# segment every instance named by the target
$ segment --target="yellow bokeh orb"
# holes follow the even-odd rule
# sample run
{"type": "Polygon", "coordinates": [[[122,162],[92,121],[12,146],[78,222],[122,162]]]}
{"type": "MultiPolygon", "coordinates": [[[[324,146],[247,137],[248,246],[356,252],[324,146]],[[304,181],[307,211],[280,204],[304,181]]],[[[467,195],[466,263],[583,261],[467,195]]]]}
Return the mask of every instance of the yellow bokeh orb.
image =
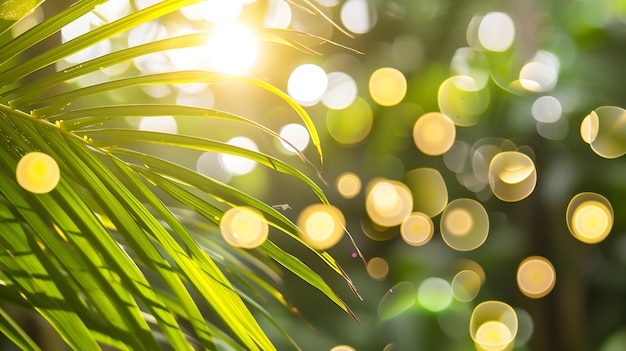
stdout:
{"type": "Polygon", "coordinates": [[[379,257],[372,257],[367,263],[366,267],[368,275],[372,278],[376,280],[383,280],[387,275],[389,271],[389,266],[388,262],[384,259],[379,257]]]}
{"type": "Polygon", "coordinates": [[[527,155],[518,151],[507,151],[496,154],[490,161],[488,171],[488,178],[490,187],[494,195],[502,201],[513,202],[520,201],[528,197],[534,191],[537,180],[537,172],[533,160],[527,155]]]}
{"type": "Polygon", "coordinates": [[[469,233],[473,225],[473,217],[469,211],[463,208],[454,208],[446,212],[445,221],[441,224],[446,227],[447,232],[456,237],[463,237],[469,233]]]}
{"type": "Polygon", "coordinates": [[[471,337],[475,344],[477,350],[482,351],[500,351],[511,350],[515,340],[518,330],[518,319],[516,311],[509,305],[501,301],[490,300],[482,302],[475,307],[471,315],[469,329],[471,337]]]}
{"type": "Polygon", "coordinates": [[[317,249],[324,250],[332,247],[338,243],[343,236],[345,229],[345,218],[340,210],[332,205],[322,204],[313,204],[305,208],[299,215],[297,219],[297,224],[301,231],[300,233],[303,240],[311,246],[317,249]]]}
{"type": "Polygon", "coordinates": [[[581,123],[580,130],[581,137],[585,143],[590,144],[594,142],[598,134],[599,126],[599,119],[597,114],[594,110],[590,114],[585,117],[581,123]]]}
{"type": "Polygon", "coordinates": [[[442,214],[440,221],[440,229],[442,238],[447,245],[456,250],[461,251],[468,251],[473,250],[481,246],[485,241],[489,232],[489,218],[485,209],[478,201],[467,198],[460,198],[450,202],[442,214]]]}
{"type": "Polygon", "coordinates": [[[234,247],[239,247],[249,249],[255,248],[262,244],[267,239],[269,231],[269,227],[267,222],[261,212],[251,207],[243,206],[231,208],[225,212],[220,222],[220,232],[227,243],[234,247]]]}
{"type": "Polygon", "coordinates": [[[57,162],[48,154],[40,152],[30,152],[23,156],[18,163],[16,169],[16,178],[19,185],[26,190],[36,194],[44,194],[53,190],[57,185],[60,179],[60,171],[57,162]]]}
{"type": "Polygon", "coordinates": [[[554,267],[546,258],[538,256],[532,256],[523,260],[518,267],[517,276],[517,283],[521,292],[528,297],[533,298],[541,298],[551,292],[556,282],[556,273],[554,267]]]}
{"type": "Polygon", "coordinates": [[[388,67],[378,69],[371,74],[369,81],[369,91],[372,98],[376,103],[382,106],[394,106],[401,102],[405,97],[407,90],[407,81],[404,75],[397,69],[388,67]]]}
{"type": "Polygon", "coordinates": [[[612,229],[614,220],[614,213],[610,202],[604,196],[594,193],[586,192],[575,195],[570,202],[566,211],[566,221],[571,234],[576,238],[582,242],[590,244],[598,243],[604,240],[608,235],[612,229]]]}
{"type": "Polygon", "coordinates": [[[420,212],[413,212],[401,223],[400,232],[403,240],[408,244],[412,246],[420,246],[424,245],[430,241],[434,233],[434,225],[431,218],[425,214],[420,212]]]}
{"type": "Polygon", "coordinates": [[[336,183],[336,187],[341,196],[347,199],[355,198],[359,193],[361,189],[361,181],[360,177],[356,174],[351,172],[345,172],[338,177],[336,183]]]}
{"type": "Polygon", "coordinates": [[[614,106],[602,106],[597,108],[584,118],[581,124],[581,136],[584,141],[590,144],[592,150],[598,155],[604,158],[611,159],[618,158],[626,154],[626,138],[624,138],[626,131],[626,110],[620,107],[614,106]]]}
{"type": "Polygon", "coordinates": [[[398,181],[377,179],[373,181],[367,194],[366,199],[366,211],[370,219],[375,223],[384,227],[391,227],[400,225],[411,212],[413,207],[413,198],[410,189],[404,184],[398,181]]]}
{"type": "Polygon", "coordinates": [[[452,146],[455,140],[456,134],[456,129],[454,123],[446,116],[438,112],[431,112],[423,115],[415,122],[413,129],[413,139],[415,144],[420,151],[426,155],[435,156],[441,155],[447,152],[452,146]]]}
{"type": "Polygon", "coordinates": [[[505,350],[510,343],[512,338],[511,336],[511,332],[504,323],[496,321],[489,321],[483,324],[477,329],[475,337],[478,346],[487,351],[500,351],[505,350]]]}

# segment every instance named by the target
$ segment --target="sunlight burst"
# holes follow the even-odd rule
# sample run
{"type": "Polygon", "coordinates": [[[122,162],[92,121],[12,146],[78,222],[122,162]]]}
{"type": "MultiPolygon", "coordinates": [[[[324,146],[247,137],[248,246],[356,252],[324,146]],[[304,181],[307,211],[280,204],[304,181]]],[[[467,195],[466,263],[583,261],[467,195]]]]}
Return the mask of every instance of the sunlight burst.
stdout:
{"type": "Polygon", "coordinates": [[[254,64],[258,54],[259,46],[258,39],[251,30],[244,26],[236,23],[226,23],[218,25],[213,32],[207,45],[209,58],[217,71],[230,74],[245,74],[254,64]]]}

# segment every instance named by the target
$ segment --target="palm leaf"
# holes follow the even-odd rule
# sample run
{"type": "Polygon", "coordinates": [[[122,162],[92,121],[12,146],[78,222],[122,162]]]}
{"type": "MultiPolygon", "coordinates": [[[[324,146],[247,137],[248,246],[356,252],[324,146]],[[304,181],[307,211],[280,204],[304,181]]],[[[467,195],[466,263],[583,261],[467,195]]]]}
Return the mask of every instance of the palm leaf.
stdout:
{"type": "MultiPolygon", "coordinates": [[[[311,139],[318,153],[319,159],[322,164],[322,153],[319,136],[312,120],[302,106],[297,103],[286,94],[277,88],[261,80],[252,77],[236,76],[215,72],[192,70],[182,71],[150,74],[120,79],[93,85],[59,94],[36,99],[34,103],[47,105],[32,111],[33,116],[40,118],[56,113],[60,110],[65,108],[77,100],[86,97],[125,88],[137,86],[171,84],[199,83],[224,84],[240,83],[258,87],[279,97],[295,110],[309,131],[311,139]]],[[[13,102],[12,107],[24,107],[17,103],[13,102]]]]}
{"type": "MultiPolygon", "coordinates": [[[[273,156],[240,148],[203,137],[108,127],[105,122],[127,118],[169,115],[186,118],[223,119],[250,126],[273,139],[285,141],[278,133],[258,122],[226,111],[187,106],[166,105],[154,101],[135,105],[114,105],[103,99],[101,104],[74,109],[75,102],[93,95],[114,94],[133,86],[197,83],[248,85],[277,96],[307,128],[319,159],[319,166],[313,165],[301,151],[295,154],[323,182],[320,172],[322,157],[321,143],[314,124],[308,113],[282,90],[258,78],[198,70],[157,73],[125,77],[80,88],[70,86],[71,80],[144,55],[205,44],[210,32],[200,32],[160,40],[116,51],[60,71],[43,71],[67,57],[152,20],[158,20],[200,0],[166,0],[100,26],[72,40],[28,57],[68,24],[93,10],[105,0],[80,0],[15,38],[10,38],[9,31],[19,17],[0,20],[0,110],[0,277],[0,300],[39,313],[73,350],[94,350],[106,345],[121,350],[156,350],[164,343],[177,350],[205,349],[270,350],[276,348],[257,321],[257,315],[268,320],[296,350],[298,346],[257,299],[267,296],[291,311],[298,311],[285,300],[277,287],[258,275],[265,272],[275,277],[280,266],[304,280],[356,319],[350,309],[316,271],[269,239],[254,252],[226,247],[217,233],[221,217],[230,206],[247,205],[263,211],[270,225],[312,252],[331,270],[344,277],[353,290],[352,283],[329,253],[313,249],[299,238],[299,229],[291,220],[262,200],[181,165],[134,149],[137,143],[160,144],[183,149],[227,153],[252,159],[298,181],[315,193],[321,202],[329,203],[321,187],[295,165],[273,156]],[[59,164],[62,178],[54,190],[45,194],[33,194],[21,188],[15,180],[15,167],[23,155],[34,150],[47,153],[59,164]],[[175,214],[179,206],[199,214],[194,222],[175,214]],[[198,231],[198,227],[209,226],[210,231],[198,231]]],[[[0,331],[21,349],[37,351],[40,347],[7,311],[0,309],[0,331]]],[[[310,47],[280,31],[259,30],[259,39],[291,47],[307,54],[318,54],[310,47]]],[[[301,5],[324,17],[324,15],[306,0],[301,5]]]]}

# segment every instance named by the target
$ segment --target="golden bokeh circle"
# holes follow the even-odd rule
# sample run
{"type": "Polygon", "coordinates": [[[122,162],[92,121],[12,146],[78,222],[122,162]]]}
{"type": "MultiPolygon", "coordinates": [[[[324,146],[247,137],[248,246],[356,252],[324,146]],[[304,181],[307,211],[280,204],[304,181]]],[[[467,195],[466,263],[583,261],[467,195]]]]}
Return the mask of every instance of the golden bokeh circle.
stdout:
{"type": "Polygon", "coordinates": [[[510,329],[503,323],[498,321],[487,321],[479,326],[475,334],[476,343],[479,348],[486,351],[501,351],[506,350],[513,340],[510,329]]]}
{"type": "Polygon", "coordinates": [[[578,194],[571,199],[566,210],[566,220],[570,233],[576,238],[582,242],[590,244],[598,243],[604,240],[612,230],[614,219],[613,209],[610,202],[603,196],[599,194],[590,192],[584,192],[578,194]]]}
{"type": "Polygon", "coordinates": [[[620,107],[614,106],[600,106],[593,111],[581,122],[581,136],[585,142],[589,143],[593,151],[598,155],[604,158],[611,159],[620,157],[626,153],[626,138],[623,137],[626,135],[626,110],[620,107]]]}
{"type": "Polygon", "coordinates": [[[581,123],[580,130],[581,137],[585,143],[590,144],[594,142],[597,136],[599,127],[599,119],[597,114],[594,110],[590,114],[585,117],[581,123]]]}
{"type": "Polygon", "coordinates": [[[431,218],[425,214],[420,212],[413,212],[403,220],[400,226],[400,233],[403,240],[408,244],[412,246],[420,246],[424,245],[430,241],[434,232],[434,225],[431,218]]]}
{"type": "Polygon", "coordinates": [[[36,194],[44,194],[53,190],[57,185],[60,180],[60,170],[56,161],[48,154],[41,152],[31,152],[24,155],[18,162],[16,169],[16,179],[19,185],[26,190],[36,194]]]}
{"type": "Polygon", "coordinates": [[[479,247],[483,244],[487,237],[489,229],[489,220],[487,212],[481,204],[476,200],[465,198],[460,198],[450,202],[443,212],[440,221],[440,229],[442,237],[445,243],[452,248],[459,251],[467,251],[475,249],[479,247]]]}
{"type": "Polygon", "coordinates": [[[337,179],[336,184],[336,188],[341,196],[347,199],[351,199],[357,196],[361,189],[362,185],[360,177],[356,174],[351,172],[345,172],[340,175],[337,179]]]}
{"type": "Polygon", "coordinates": [[[415,123],[413,129],[413,140],[417,148],[423,153],[427,155],[434,156],[442,155],[448,151],[452,146],[456,137],[456,128],[453,122],[446,116],[438,112],[429,112],[419,117],[415,123]]]}
{"type": "Polygon", "coordinates": [[[389,67],[384,67],[378,69],[371,74],[369,81],[369,91],[372,98],[376,103],[382,106],[394,106],[401,102],[405,97],[407,90],[407,81],[404,75],[397,69],[389,67]]]}
{"type": "Polygon", "coordinates": [[[488,178],[490,187],[493,194],[501,200],[509,202],[521,201],[527,197],[534,191],[537,180],[537,172],[533,160],[526,154],[516,151],[507,151],[496,154],[489,163],[488,178]]]}
{"type": "Polygon", "coordinates": [[[471,337],[475,344],[478,350],[493,351],[498,351],[509,350],[515,339],[518,329],[518,318],[515,310],[509,305],[501,301],[492,300],[482,302],[475,307],[471,315],[469,328],[471,337]]]}
{"type": "Polygon", "coordinates": [[[385,227],[391,227],[400,225],[411,212],[413,207],[413,200],[411,192],[407,186],[401,182],[397,181],[380,179],[376,179],[371,182],[366,198],[366,211],[371,220],[378,225],[385,227]]]}
{"type": "Polygon", "coordinates": [[[225,212],[220,221],[220,232],[227,243],[234,247],[239,247],[249,249],[255,248],[262,244],[268,238],[269,226],[262,213],[258,210],[254,208],[246,206],[238,206],[229,209],[225,212]]]}
{"type": "Polygon", "coordinates": [[[380,257],[372,257],[367,263],[366,268],[369,276],[376,280],[383,280],[387,275],[389,271],[389,266],[388,262],[384,259],[380,257]]]}
{"type": "Polygon", "coordinates": [[[555,285],[556,279],[556,273],[554,268],[550,261],[543,257],[539,256],[531,256],[523,260],[518,267],[516,279],[518,286],[521,292],[528,297],[533,298],[540,298],[545,296],[550,293],[555,285]]]}
{"type": "Polygon", "coordinates": [[[306,207],[299,215],[297,219],[297,225],[301,230],[300,234],[303,240],[308,244],[313,247],[321,250],[325,250],[337,244],[341,239],[345,231],[345,218],[340,210],[332,205],[322,204],[313,204],[306,207]]]}

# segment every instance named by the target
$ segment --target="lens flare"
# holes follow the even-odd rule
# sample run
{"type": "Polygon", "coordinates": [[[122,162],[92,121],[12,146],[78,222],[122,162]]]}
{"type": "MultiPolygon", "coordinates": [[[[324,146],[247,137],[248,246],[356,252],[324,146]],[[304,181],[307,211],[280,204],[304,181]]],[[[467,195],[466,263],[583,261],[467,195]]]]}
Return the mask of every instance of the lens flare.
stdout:
{"type": "Polygon", "coordinates": [[[489,185],[494,195],[503,201],[514,202],[522,200],[529,196],[535,188],[537,180],[537,175],[534,163],[528,155],[517,151],[508,151],[506,152],[501,152],[494,156],[491,161],[489,167],[489,185]]]}
{"type": "Polygon", "coordinates": [[[489,220],[487,212],[481,204],[475,200],[466,198],[461,198],[450,202],[444,211],[441,217],[440,231],[443,239],[446,244],[452,248],[459,251],[469,251],[478,248],[483,244],[487,237],[489,229],[489,220]]]}
{"type": "Polygon", "coordinates": [[[36,194],[43,194],[48,193],[54,189],[60,180],[60,172],[59,167],[54,158],[47,154],[42,152],[31,152],[24,155],[19,161],[16,168],[16,179],[19,185],[26,190],[36,194]]]}
{"type": "Polygon", "coordinates": [[[222,0],[204,0],[204,1],[188,6],[182,8],[181,13],[188,19],[194,21],[203,20],[216,23],[226,23],[235,21],[239,16],[242,10],[243,0],[230,0],[226,1],[222,0]]]}
{"type": "Polygon", "coordinates": [[[584,243],[593,244],[603,241],[608,235],[612,229],[614,218],[613,209],[610,202],[603,196],[595,193],[586,192],[584,193],[579,193],[570,200],[566,213],[566,221],[571,234],[576,238],[584,243]]]}
{"type": "Polygon", "coordinates": [[[398,69],[388,67],[378,69],[371,74],[369,81],[369,91],[372,98],[376,103],[382,106],[394,106],[401,102],[404,98],[407,91],[407,81],[403,74],[398,69]]]}
{"type": "Polygon", "coordinates": [[[517,271],[517,283],[521,292],[528,297],[533,298],[540,298],[546,296],[554,287],[556,279],[556,273],[554,268],[550,261],[543,257],[539,256],[532,256],[523,260],[520,264],[517,271]]]}
{"type": "Polygon", "coordinates": [[[495,351],[509,350],[513,345],[518,329],[518,320],[517,315],[514,309],[506,303],[499,301],[485,301],[475,307],[470,318],[470,335],[478,350],[495,351]]]}
{"type": "Polygon", "coordinates": [[[337,208],[333,206],[324,204],[313,204],[305,208],[299,215],[297,219],[297,224],[301,231],[300,233],[303,240],[313,247],[321,250],[325,250],[332,247],[338,243],[343,236],[345,228],[345,219],[341,211],[337,208]]]}
{"type": "Polygon", "coordinates": [[[209,58],[215,67],[217,71],[230,74],[240,74],[245,73],[252,67],[256,60],[258,53],[259,46],[257,38],[251,30],[244,26],[236,23],[225,23],[219,25],[212,33],[207,46],[209,58]]]}
{"type": "Polygon", "coordinates": [[[268,224],[261,212],[253,208],[245,206],[234,207],[225,212],[220,222],[220,231],[226,242],[232,246],[250,249],[255,248],[262,244],[267,238],[269,230],[268,224]]]}
{"type": "Polygon", "coordinates": [[[435,156],[441,155],[445,153],[451,148],[456,136],[456,131],[454,123],[446,116],[438,112],[430,112],[419,117],[413,128],[413,140],[418,149],[426,155],[435,156]]]}
{"type": "Polygon", "coordinates": [[[401,223],[400,230],[402,239],[408,244],[412,246],[420,246],[424,245],[430,241],[434,232],[434,225],[430,217],[423,213],[419,212],[413,212],[401,223]]]}

